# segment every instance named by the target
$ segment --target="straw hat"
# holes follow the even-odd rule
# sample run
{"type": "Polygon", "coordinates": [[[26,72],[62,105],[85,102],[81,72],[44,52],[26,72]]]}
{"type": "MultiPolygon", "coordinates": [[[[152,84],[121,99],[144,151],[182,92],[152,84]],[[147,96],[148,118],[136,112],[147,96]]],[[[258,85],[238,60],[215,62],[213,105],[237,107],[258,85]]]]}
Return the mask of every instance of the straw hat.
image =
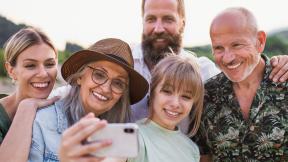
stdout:
{"type": "Polygon", "coordinates": [[[111,38],[107,38],[109,39],[104,39],[97,42],[88,48],[89,49],[79,51],[75,53],[66,60],[62,66],[61,71],[62,77],[66,80],[80,68],[84,65],[95,61],[104,60],[114,62],[122,67],[128,72],[129,76],[129,81],[130,99],[131,105],[141,100],[145,96],[148,91],[149,87],[148,83],[144,77],[134,70],[134,63],[130,47],[127,43],[119,39],[111,38]]]}

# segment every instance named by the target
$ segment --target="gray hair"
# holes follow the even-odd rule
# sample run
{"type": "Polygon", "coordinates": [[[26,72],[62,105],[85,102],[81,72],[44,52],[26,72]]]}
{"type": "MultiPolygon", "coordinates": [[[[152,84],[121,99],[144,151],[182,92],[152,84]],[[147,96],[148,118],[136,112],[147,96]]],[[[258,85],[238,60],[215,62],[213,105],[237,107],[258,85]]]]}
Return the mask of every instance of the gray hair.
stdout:
{"type": "MultiPolygon", "coordinates": [[[[80,96],[80,87],[77,83],[77,79],[83,75],[85,67],[89,64],[86,64],[79,68],[77,72],[71,75],[67,80],[67,82],[71,85],[71,89],[67,96],[63,99],[63,109],[67,116],[69,125],[72,125],[81,119],[85,114],[85,110],[84,110],[80,96]]],[[[129,96],[129,89],[127,89],[117,103],[109,110],[98,116],[97,115],[98,118],[107,120],[110,123],[122,123],[131,121],[130,99],[129,96]]]]}

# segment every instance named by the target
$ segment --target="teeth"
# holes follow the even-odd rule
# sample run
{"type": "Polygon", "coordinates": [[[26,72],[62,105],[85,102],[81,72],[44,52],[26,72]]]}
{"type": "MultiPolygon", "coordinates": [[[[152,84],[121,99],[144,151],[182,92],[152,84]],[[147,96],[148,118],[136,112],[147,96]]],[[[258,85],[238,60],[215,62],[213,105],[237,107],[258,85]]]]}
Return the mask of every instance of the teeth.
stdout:
{"type": "Polygon", "coordinates": [[[99,94],[100,93],[92,92],[94,96],[95,96],[101,100],[106,101],[108,100],[108,98],[104,96],[99,94]]]}
{"type": "Polygon", "coordinates": [[[46,83],[32,83],[32,86],[36,88],[43,88],[48,87],[48,82],[44,82],[46,83]]]}
{"type": "Polygon", "coordinates": [[[167,110],[166,108],[165,111],[165,112],[170,115],[173,116],[178,116],[180,113],[167,110]]]}
{"type": "Polygon", "coordinates": [[[161,39],[156,39],[155,42],[164,42],[166,40],[164,39],[159,38],[161,39]]]}
{"type": "Polygon", "coordinates": [[[241,65],[241,63],[237,63],[239,64],[229,65],[227,65],[227,68],[230,69],[235,69],[241,65]]]}

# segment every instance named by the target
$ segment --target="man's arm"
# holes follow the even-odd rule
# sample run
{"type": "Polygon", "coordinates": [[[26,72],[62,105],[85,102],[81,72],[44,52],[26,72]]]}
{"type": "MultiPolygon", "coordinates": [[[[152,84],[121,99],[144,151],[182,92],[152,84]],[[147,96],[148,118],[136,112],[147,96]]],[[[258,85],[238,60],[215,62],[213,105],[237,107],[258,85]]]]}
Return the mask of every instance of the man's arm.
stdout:
{"type": "Polygon", "coordinates": [[[271,73],[269,77],[271,79],[275,82],[286,82],[288,79],[288,55],[281,55],[277,56],[273,56],[270,61],[271,64],[273,68],[271,73]]]}
{"type": "Polygon", "coordinates": [[[212,162],[212,158],[210,154],[206,155],[201,155],[200,160],[200,162],[212,162]]]}

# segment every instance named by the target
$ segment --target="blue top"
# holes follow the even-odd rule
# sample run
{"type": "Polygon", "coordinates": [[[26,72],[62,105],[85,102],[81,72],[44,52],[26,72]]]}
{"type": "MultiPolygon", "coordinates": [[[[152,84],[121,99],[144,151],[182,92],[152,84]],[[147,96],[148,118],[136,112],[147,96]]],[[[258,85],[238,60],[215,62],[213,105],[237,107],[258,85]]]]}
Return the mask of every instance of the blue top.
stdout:
{"type": "Polygon", "coordinates": [[[64,130],[68,128],[68,121],[66,116],[63,110],[63,101],[60,100],[49,106],[38,111],[37,112],[33,125],[32,143],[31,146],[28,161],[32,162],[53,161],[59,161],[58,156],[58,152],[61,140],[61,136],[64,130]]]}

